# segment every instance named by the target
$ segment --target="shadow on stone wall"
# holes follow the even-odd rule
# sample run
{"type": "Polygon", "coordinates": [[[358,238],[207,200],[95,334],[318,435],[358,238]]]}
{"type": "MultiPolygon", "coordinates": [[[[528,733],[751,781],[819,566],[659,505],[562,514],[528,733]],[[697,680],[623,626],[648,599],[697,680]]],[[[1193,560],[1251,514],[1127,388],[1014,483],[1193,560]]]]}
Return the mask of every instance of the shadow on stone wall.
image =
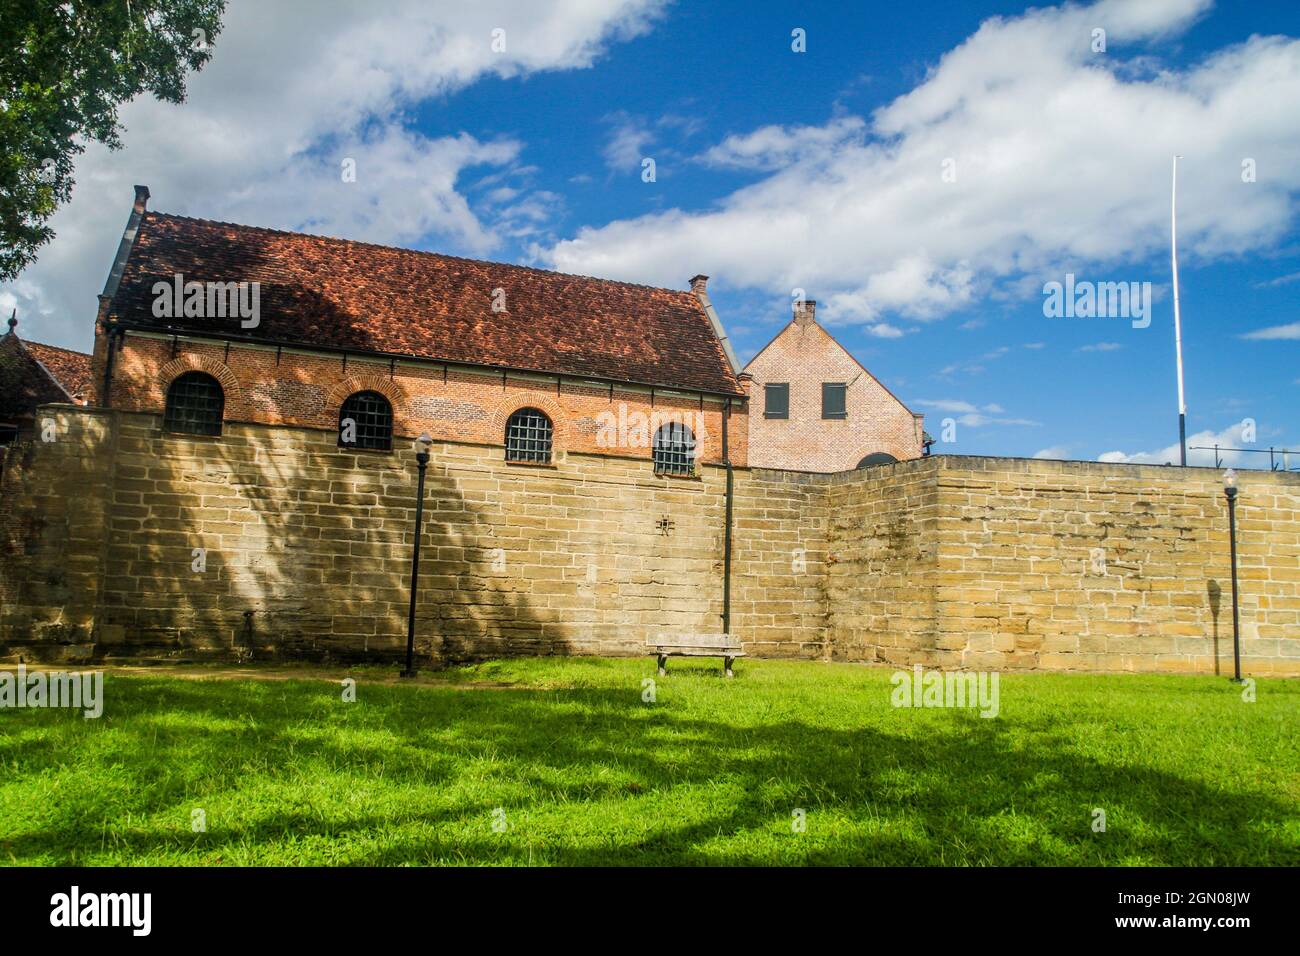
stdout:
{"type": "Polygon", "coordinates": [[[1212,630],[1211,637],[1214,662],[1214,674],[1221,674],[1219,628],[1219,618],[1222,598],[1221,587],[1216,579],[1210,579],[1207,584],[1208,605],[1210,609],[1212,630]]]}
{"type": "MultiPolygon", "coordinates": [[[[229,423],[219,439],[164,435],[158,415],[69,412],[68,442],[22,448],[23,483],[4,503],[6,546],[0,561],[2,651],[34,658],[68,655],[56,648],[76,643],[83,657],[176,660],[394,660],[405,655],[417,469],[409,442],[400,440],[392,455],[338,449],[333,433],[282,430],[229,423]],[[97,487],[70,485],[66,473],[78,463],[101,471],[97,487]],[[115,441],[84,438],[99,422],[118,430],[115,441]],[[76,514],[98,513],[95,527],[77,526],[76,514]]],[[[481,590],[491,556],[478,546],[484,510],[466,500],[435,450],[427,475],[415,648],[421,662],[515,653],[567,653],[568,643],[533,614],[526,588],[504,585],[471,602],[464,596],[481,590]]]]}

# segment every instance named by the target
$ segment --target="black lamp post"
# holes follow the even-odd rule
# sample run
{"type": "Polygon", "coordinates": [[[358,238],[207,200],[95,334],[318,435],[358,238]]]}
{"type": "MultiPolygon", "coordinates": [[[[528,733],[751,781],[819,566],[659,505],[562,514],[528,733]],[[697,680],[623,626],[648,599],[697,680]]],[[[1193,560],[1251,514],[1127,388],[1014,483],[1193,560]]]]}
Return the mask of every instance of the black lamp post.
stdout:
{"type": "Polygon", "coordinates": [[[1230,540],[1232,599],[1234,653],[1234,683],[1242,683],[1240,660],[1238,589],[1237,572],[1237,552],[1235,538],[1235,504],[1237,493],[1236,472],[1230,467],[1225,473],[1223,479],[1225,495],[1228,503],[1230,540]]]}
{"type": "Polygon", "coordinates": [[[405,669],[401,673],[402,677],[413,678],[416,674],[413,664],[416,607],[425,478],[432,438],[426,433],[421,434],[416,443],[417,451],[418,477],[414,543],[411,575],[410,600],[408,619],[408,637],[405,669]]]}

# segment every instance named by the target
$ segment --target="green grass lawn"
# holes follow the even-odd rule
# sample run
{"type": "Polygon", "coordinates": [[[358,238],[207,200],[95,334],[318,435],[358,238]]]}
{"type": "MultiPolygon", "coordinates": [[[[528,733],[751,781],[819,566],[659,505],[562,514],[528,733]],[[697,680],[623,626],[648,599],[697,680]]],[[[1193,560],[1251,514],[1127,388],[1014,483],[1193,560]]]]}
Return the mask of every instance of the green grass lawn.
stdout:
{"type": "Polygon", "coordinates": [[[392,670],[337,671],[358,678],[358,702],[344,703],[338,680],[242,680],[106,674],[104,715],[95,721],[61,710],[0,710],[0,861],[13,864],[571,864],[1118,864],[1300,864],[1299,681],[1260,680],[1254,704],[1223,677],[1034,675],[1002,676],[1000,716],[985,720],[972,711],[891,708],[890,670],[810,662],[739,661],[735,680],[723,681],[716,661],[673,661],[653,704],[642,702],[642,680],[655,674],[652,659],[549,658],[500,661],[454,670],[413,685],[391,682],[392,670]],[[204,810],[207,832],[191,832],[193,810],[204,810]],[[1106,832],[1093,832],[1093,808],[1105,810],[1106,832]],[[803,833],[792,826],[797,808],[806,814],[803,833]]]}

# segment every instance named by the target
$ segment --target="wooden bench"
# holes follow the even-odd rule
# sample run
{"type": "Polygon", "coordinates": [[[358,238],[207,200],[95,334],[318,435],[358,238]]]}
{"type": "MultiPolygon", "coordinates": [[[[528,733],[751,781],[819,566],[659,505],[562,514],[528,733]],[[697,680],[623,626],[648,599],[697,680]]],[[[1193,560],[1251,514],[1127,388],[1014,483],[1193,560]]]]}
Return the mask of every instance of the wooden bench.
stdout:
{"type": "Polygon", "coordinates": [[[659,676],[666,676],[666,664],[668,656],[711,657],[722,657],[724,661],[724,673],[727,678],[733,677],[732,664],[734,659],[746,656],[740,641],[734,634],[688,634],[684,635],[665,635],[660,638],[647,640],[647,645],[657,658],[659,676]]]}

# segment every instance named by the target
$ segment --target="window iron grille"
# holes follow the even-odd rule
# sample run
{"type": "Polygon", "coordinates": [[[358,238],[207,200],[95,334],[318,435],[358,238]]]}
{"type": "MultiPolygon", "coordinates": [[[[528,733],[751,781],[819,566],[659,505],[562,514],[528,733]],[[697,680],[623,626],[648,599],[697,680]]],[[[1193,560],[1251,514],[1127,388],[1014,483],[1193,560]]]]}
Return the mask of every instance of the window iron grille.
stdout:
{"type": "Polygon", "coordinates": [[[364,391],[352,395],[343,404],[340,411],[339,434],[339,447],[388,451],[392,449],[393,419],[391,404],[383,395],[372,391],[364,391]]]}
{"type": "Polygon", "coordinates": [[[167,431],[184,434],[219,436],[222,431],[224,407],[224,393],[216,379],[203,372],[189,372],[180,376],[171,383],[167,393],[164,416],[164,427],[167,431]]]}
{"type": "Polygon", "coordinates": [[[690,428],[681,422],[669,422],[660,427],[655,434],[653,449],[654,470],[656,474],[677,475],[693,475],[696,450],[694,437],[690,428]]]}
{"type": "Polygon", "coordinates": [[[538,409],[524,408],[513,413],[508,420],[506,431],[506,460],[546,464],[550,463],[552,450],[553,427],[550,419],[538,409]]]}

